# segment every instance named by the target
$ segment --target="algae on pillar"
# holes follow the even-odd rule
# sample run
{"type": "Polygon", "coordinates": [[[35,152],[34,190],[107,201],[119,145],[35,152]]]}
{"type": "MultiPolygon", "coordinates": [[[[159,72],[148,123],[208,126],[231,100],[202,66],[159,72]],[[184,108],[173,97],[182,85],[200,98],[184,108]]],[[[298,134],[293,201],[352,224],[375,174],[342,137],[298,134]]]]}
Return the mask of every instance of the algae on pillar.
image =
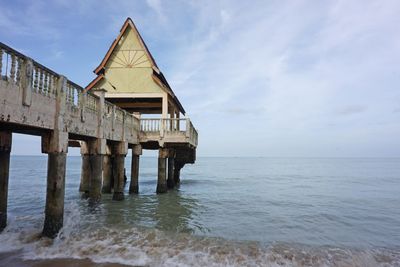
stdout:
{"type": "Polygon", "coordinates": [[[7,212],[8,192],[8,188],[10,156],[12,140],[12,133],[7,131],[2,131],[0,134],[0,232],[6,227],[7,223],[7,212]]]}
{"type": "Polygon", "coordinates": [[[168,149],[163,148],[159,149],[158,166],[158,177],[156,193],[163,193],[167,192],[166,170],[166,161],[169,154],[169,153],[168,149]]]}
{"type": "Polygon", "coordinates": [[[135,145],[132,149],[132,153],[131,172],[131,180],[129,189],[129,193],[132,194],[138,194],[139,192],[139,185],[138,181],[139,177],[139,160],[140,156],[142,153],[142,149],[140,145],[135,145]]]}

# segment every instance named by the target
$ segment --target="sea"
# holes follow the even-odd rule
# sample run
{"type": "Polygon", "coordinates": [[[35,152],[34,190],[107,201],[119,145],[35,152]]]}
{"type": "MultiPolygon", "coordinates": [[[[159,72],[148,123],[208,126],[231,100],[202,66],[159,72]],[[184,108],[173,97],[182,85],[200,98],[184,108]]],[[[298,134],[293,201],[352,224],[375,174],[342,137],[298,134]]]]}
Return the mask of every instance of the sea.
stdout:
{"type": "Polygon", "coordinates": [[[11,156],[8,203],[8,226],[0,235],[0,266],[230,266],[386,266],[400,266],[400,158],[247,158],[199,157],[194,165],[187,165],[182,169],[180,186],[164,194],[156,195],[157,158],[141,156],[139,181],[140,191],[139,195],[128,195],[131,158],[126,158],[126,171],[128,179],[124,201],[113,201],[111,195],[103,194],[101,202],[94,204],[82,199],[79,192],[81,157],[67,157],[64,226],[55,240],[40,237],[44,221],[47,163],[47,156],[11,156]]]}

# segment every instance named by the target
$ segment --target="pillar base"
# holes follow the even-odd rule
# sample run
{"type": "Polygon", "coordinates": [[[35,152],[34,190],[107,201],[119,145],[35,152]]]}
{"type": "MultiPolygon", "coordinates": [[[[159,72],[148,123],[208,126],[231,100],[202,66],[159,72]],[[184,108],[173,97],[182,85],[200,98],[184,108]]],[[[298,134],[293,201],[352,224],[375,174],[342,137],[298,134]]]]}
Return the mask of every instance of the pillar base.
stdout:
{"type": "Polygon", "coordinates": [[[0,232],[2,232],[7,225],[7,213],[0,213],[0,232]]]}
{"type": "Polygon", "coordinates": [[[175,186],[175,181],[172,179],[167,179],[167,188],[169,189],[173,189],[175,186]]]}
{"type": "Polygon", "coordinates": [[[168,190],[167,184],[157,184],[156,194],[157,192],[157,194],[166,193],[168,190]]]}
{"type": "Polygon", "coordinates": [[[114,192],[113,195],[112,200],[120,201],[124,200],[124,193],[122,192],[114,192]]]}
{"type": "Polygon", "coordinates": [[[42,234],[44,236],[50,238],[55,238],[63,226],[63,218],[56,218],[59,216],[50,216],[50,217],[45,219],[44,228],[42,234]]]}
{"type": "Polygon", "coordinates": [[[139,187],[137,186],[131,186],[129,189],[129,194],[138,194],[139,192],[139,187]]]}
{"type": "Polygon", "coordinates": [[[83,199],[88,199],[89,197],[89,191],[84,191],[86,192],[82,192],[81,197],[83,199]]]}

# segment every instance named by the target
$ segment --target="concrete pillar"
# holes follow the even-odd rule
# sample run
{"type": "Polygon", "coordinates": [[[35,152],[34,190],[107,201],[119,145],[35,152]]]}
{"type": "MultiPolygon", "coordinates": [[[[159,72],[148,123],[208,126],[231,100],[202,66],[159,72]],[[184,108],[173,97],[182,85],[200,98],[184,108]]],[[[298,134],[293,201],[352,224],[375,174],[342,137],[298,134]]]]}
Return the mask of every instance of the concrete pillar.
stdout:
{"type": "Polygon", "coordinates": [[[114,158],[113,171],[114,183],[114,187],[113,200],[123,200],[124,198],[124,192],[123,194],[124,188],[124,165],[125,155],[115,155],[114,158]]]}
{"type": "Polygon", "coordinates": [[[90,155],[88,154],[81,154],[82,161],[81,174],[81,178],[79,191],[84,193],[83,194],[82,196],[86,198],[87,197],[89,196],[90,175],[90,155]]]}
{"type": "Polygon", "coordinates": [[[166,160],[168,156],[168,149],[162,148],[160,150],[159,148],[158,167],[158,177],[156,193],[163,193],[167,192],[166,170],[166,160]]]}
{"type": "Polygon", "coordinates": [[[0,132],[0,232],[6,227],[7,223],[7,213],[8,191],[9,169],[12,138],[12,133],[3,131],[4,132],[0,132]]]}
{"type": "Polygon", "coordinates": [[[124,180],[125,176],[124,170],[126,169],[124,167],[125,157],[127,153],[128,147],[128,143],[126,142],[118,142],[118,143],[114,145],[112,151],[114,155],[113,167],[114,187],[113,200],[123,200],[124,198],[124,192],[123,194],[125,182],[124,180]]]}
{"type": "Polygon", "coordinates": [[[138,155],[132,155],[131,172],[131,180],[129,189],[129,193],[132,194],[138,194],[139,192],[139,185],[138,181],[139,177],[139,160],[140,156],[138,155]]]}
{"type": "Polygon", "coordinates": [[[52,238],[54,238],[62,227],[63,225],[64,202],[65,184],[66,162],[66,153],[61,152],[59,153],[49,153],[48,156],[47,188],[46,200],[45,213],[45,218],[43,231],[43,235],[52,238]]]}
{"type": "Polygon", "coordinates": [[[55,109],[56,111],[54,129],[52,132],[43,134],[42,139],[42,152],[48,154],[47,186],[45,212],[45,218],[43,230],[43,235],[51,238],[55,237],[63,225],[64,200],[65,184],[66,162],[66,156],[68,148],[68,134],[65,130],[64,120],[65,110],[65,103],[66,99],[65,95],[65,91],[67,80],[65,77],[61,76],[58,78],[56,90],[57,94],[55,109]]]}
{"type": "Polygon", "coordinates": [[[111,155],[107,154],[105,154],[103,160],[103,180],[102,193],[111,193],[113,186],[113,181],[114,183],[113,176],[112,168],[113,164],[113,159],[111,155]]]}
{"type": "Polygon", "coordinates": [[[131,172],[131,180],[129,189],[129,193],[132,194],[138,194],[139,190],[139,180],[138,182],[139,176],[139,160],[140,156],[142,153],[142,147],[139,145],[135,145],[132,149],[132,153],[131,172]]]}
{"type": "Polygon", "coordinates": [[[168,171],[167,186],[169,189],[173,189],[175,187],[174,172],[174,168],[175,162],[174,164],[175,157],[174,153],[170,153],[169,157],[168,158],[168,171]]]}
{"type": "Polygon", "coordinates": [[[89,195],[89,199],[92,201],[98,201],[101,199],[102,183],[102,174],[103,156],[104,155],[100,154],[95,153],[97,154],[90,154],[89,156],[90,172],[89,195]]]}
{"type": "Polygon", "coordinates": [[[180,172],[182,168],[185,165],[180,162],[176,160],[175,159],[174,166],[175,164],[174,169],[174,179],[175,185],[178,185],[180,182],[180,172]]]}

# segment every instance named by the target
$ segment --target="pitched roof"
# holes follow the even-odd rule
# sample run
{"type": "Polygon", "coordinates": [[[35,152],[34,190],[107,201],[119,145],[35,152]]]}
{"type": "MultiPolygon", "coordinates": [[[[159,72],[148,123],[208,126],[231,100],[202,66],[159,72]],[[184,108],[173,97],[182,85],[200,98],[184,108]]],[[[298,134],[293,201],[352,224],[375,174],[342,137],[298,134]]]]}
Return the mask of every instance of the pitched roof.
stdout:
{"type": "Polygon", "coordinates": [[[153,66],[153,75],[157,77],[162,83],[170,93],[173,98],[177,104],[183,114],[185,114],[185,111],[182,105],[176,96],[162,73],[159,69],[152,55],[143,39],[140,34],[135,25],[130,17],[128,17],[121,28],[118,36],[113,42],[107,52],[100,64],[93,72],[98,75],[95,79],[86,86],[85,91],[90,90],[97,82],[101,80],[104,76],[102,72],[103,71],[115,48],[124,34],[128,27],[131,27],[137,35],[140,42],[144,47],[146,53],[150,59],[153,66]]]}

